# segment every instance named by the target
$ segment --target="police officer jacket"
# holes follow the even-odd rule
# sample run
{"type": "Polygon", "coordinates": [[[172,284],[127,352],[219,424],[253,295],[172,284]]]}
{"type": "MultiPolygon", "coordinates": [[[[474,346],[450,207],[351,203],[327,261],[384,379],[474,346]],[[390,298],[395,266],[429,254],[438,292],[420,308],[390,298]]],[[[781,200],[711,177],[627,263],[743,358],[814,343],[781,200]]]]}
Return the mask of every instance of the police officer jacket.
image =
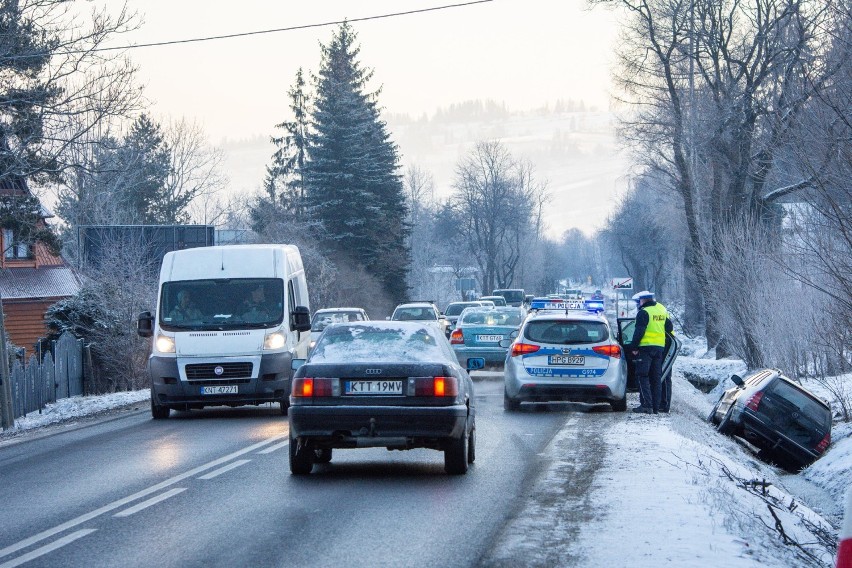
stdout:
{"type": "Polygon", "coordinates": [[[649,301],[639,309],[636,317],[635,330],[630,345],[631,350],[637,349],[641,346],[654,346],[665,347],[665,333],[671,333],[673,330],[673,326],[666,310],[664,306],[654,301],[649,301]],[[656,320],[660,318],[664,315],[664,322],[656,321],[652,322],[652,313],[656,320]]]}

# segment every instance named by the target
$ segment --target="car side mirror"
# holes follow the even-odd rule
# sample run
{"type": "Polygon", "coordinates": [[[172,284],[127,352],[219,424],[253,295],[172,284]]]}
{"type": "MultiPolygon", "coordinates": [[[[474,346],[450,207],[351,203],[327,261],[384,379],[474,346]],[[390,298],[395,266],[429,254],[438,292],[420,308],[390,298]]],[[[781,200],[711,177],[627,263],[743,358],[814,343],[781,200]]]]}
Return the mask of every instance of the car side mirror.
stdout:
{"type": "Polygon", "coordinates": [[[468,371],[484,369],[485,365],[485,358],[468,358],[466,365],[468,371]]]}
{"type": "Polygon", "coordinates": [[[306,332],[311,330],[310,314],[308,308],[304,306],[296,306],[292,311],[290,315],[290,331],[306,332]]]}
{"type": "Polygon", "coordinates": [[[139,314],[137,321],[137,334],[141,337],[152,337],[153,333],[153,322],[154,318],[151,312],[147,311],[139,314]]]}
{"type": "Polygon", "coordinates": [[[291,362],[291,370],[296,371],[302,366],[305,364],[306,360],[304,359],[292,359],[291,362]]]}
{"type": "Polygon", "coordinates": [[[738,386],[743,386],[744,382],[742,378],[738,375],[735,374],[730,377],[731,381],[735,383],[738,386]]]}

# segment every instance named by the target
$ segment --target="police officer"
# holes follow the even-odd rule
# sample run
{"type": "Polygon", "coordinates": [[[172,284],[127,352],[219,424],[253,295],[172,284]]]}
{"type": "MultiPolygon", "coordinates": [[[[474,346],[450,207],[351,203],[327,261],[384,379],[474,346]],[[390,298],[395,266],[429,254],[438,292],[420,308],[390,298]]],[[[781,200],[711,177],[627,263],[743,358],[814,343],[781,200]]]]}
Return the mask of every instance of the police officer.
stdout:
{"type": "Polygon", "coordinates": [[[640,389],[640,406],[633,409],[636,413],[658,413],[661,409],[667,413],[670,394],[663,405],[662,386],[662,364],[666,341],[666,335],[674,330],[665,307],[654,300],[654,294],[647,290],[635,294],[632,299],[637,302],[638,309],[633,337],[628,348],[633,357],[635,371],[640,389]]]}

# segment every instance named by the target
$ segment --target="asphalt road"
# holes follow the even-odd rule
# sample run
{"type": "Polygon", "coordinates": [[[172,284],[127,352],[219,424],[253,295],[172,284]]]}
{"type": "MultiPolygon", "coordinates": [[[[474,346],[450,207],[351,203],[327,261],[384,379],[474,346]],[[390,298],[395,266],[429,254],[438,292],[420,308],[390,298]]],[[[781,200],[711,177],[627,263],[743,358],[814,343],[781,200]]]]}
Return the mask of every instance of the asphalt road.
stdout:
{"type": "MultiPolygon", "coordinates": [[[[477,460],[466,476],[446,476],[441,453],[431,450],[392,452],[382,449],[335,450],[333,463],[316,467],[309,477],[291,477],[287,461],[287,421],[273,408],[210,409],[174,414],[166,421],[152,421],[148,412],[138,412],[107,422],[0,447],[0,568],[23,565],[44,567],[155,566],[372,566],[474,566],[524,563],[502,547],[498,558],[492,553],[517,525],[516,516],[532,497],[546,459],[542,453],[557,433],[566,440],[566,429],[574,429],[585,438],[617,416],[609,412],[588,414],[561,407],[506,414],[502,408],[502,380],[477,380],[477,460]]],[[[585,484],[577,482],[574,497],[581,504],[585,484]]]]}

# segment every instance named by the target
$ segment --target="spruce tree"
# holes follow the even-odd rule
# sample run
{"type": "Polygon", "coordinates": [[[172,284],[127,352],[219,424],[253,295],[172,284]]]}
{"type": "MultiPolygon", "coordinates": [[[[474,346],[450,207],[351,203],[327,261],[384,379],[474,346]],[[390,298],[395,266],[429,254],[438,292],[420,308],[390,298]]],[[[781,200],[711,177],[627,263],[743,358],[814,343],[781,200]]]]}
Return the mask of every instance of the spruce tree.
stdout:
{"type": "Polygon", "coordinates": [[[385,122],[381,120],[376,93],[365,92],[373,71],[362,68],[358,60],[360,49],[356,44],[357,35],[347,22],[337,29],[329,45],[323,45],[321,66],[315,81],[315,98],[312,117],[312,130],[308,159],[304,166],[307,211],[309,215],[322,226],[321,241],[328,252],[341,253],[381,281],[390,299],[397,302],[405,298],[407,292],[406,277],[410,256],[406,243],[410,228],[406,221],[408,209],[405,200],[397,146],[391,141],[385,122]]]}

